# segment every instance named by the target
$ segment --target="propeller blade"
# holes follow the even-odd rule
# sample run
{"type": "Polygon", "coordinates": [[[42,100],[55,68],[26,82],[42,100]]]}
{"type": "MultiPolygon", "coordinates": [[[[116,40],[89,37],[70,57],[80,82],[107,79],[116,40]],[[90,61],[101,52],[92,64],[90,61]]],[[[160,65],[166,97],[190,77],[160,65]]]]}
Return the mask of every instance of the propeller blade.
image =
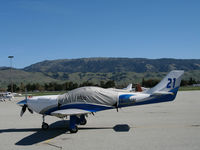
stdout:
{"type": "Polygon", "coordinates": [[[20,116],[22,117],[25,111],[26,111],[27,105],[23,105],[22,110],[21,108],[20,116]]]}
{"type": "Polygon", "coordinates": [[[20,117],[22,117],[24,113],[23,110],[21,110],[20,115],[20,117]]]}
{"type": "Polygon", "coordinates": [[[29,112],[33,114],[33,111],[29,108],[28,107],[29,112]]]}

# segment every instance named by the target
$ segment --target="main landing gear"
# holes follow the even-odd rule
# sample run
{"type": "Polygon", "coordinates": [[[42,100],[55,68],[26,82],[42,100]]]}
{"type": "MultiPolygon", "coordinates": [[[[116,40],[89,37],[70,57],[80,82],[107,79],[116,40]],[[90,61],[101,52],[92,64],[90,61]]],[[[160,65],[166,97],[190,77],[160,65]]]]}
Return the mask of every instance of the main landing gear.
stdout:
{"type": "MultiPolygon", "coordinates": [[[[87,121],[85,117],[85,115],[79,115],[81,116],[72,115],[74,116],[70,116],[69,127],[70,134],[71,133],[77,133],[78,131],[78,126],[76,125],[86,125],[87,121]]],[[[50,126],[46,123],[45,122],[45,115],[43,115],[42,119],[43,117],[42,128],[43,130],[47,130],[49,127],[50,126]]]]}
{"type": "Polygon", "coordinates": [[[70,124],[69,129],[70,133],[74,133],[78,132],[78,128],[77,125],[86,125],[87,121],[85,118],[85,115],[80,115],[82,116],[78,117],[74,115],[72,116],[70,116],[70,124]]]}

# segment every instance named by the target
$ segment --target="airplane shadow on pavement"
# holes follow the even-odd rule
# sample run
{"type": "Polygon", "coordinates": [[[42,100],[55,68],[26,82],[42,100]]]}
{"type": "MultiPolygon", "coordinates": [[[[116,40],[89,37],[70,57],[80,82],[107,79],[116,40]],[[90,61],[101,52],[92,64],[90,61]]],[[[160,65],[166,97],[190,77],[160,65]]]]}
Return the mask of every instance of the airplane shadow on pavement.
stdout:
{"type": "MultiPolygon", "coordinates": [[[[7,132],[5,133],[12,132],[36,132],[32,134],[26,137],[25,137],[19,141],[14,144],[16,145],[20,145],[27,146],[35,144],[46,141],[47,140],[52,139],[63,134],[67,133],[69,131],[67,128],[69,125],[69,120],[60,120],[62,121],[58,121],[50,125],[49,129],[46,131],[45,131],[40,128],[33,128],[15,129],[4,129],[0,130],[0,134],[1,133],[7,132]]],[[[116,125],[113,127],[83,127],[79,126],[79,130],[90,130],[107,129],[112,130],[112,129],[116,132],[127,132],[131,129],[130,128],[127,124],[118,124],[120,125],[116,125]]]]}

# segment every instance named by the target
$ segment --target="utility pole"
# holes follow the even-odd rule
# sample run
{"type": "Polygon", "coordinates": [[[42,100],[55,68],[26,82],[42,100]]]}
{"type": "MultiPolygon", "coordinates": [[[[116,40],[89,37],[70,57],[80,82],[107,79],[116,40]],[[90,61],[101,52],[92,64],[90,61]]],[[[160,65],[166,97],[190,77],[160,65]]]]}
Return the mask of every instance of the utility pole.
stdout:
{"type": "Polygon", "coordinates": [[[11,90],[12,94],[13,92],[13,88],[12,75],[12,58],[13,60],[14,56],[8,56],[8,57],[10,60],[10,78],[11,90]]]}

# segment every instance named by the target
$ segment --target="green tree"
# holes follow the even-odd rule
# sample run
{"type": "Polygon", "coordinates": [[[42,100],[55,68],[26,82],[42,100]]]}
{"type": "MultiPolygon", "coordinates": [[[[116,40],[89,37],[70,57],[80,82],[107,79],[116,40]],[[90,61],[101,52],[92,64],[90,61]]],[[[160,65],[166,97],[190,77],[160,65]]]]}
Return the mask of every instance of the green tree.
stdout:
{"type": "MultiPolygon", "coordinates": [[[[13,92],[18,92],[20,89],[16,84],[13,84],[13,92]]],[[[11,92],[12,90],[11,89],[11,85],[10,83],[7,87],[7,91],[11,92]]]]}
{"type": "Polygon", "coordinates": [[[108,88],[115,87],[115,82],[112,80],[110,80],[106,82],[104,86],[104,88],[108,88]]]}
{"type": "Polygon", "coordinates": [[[24,92],[25,90],[25,86],[22,81],[20,84],[20,88],[19,86],[21,92],[24,92]]]}

